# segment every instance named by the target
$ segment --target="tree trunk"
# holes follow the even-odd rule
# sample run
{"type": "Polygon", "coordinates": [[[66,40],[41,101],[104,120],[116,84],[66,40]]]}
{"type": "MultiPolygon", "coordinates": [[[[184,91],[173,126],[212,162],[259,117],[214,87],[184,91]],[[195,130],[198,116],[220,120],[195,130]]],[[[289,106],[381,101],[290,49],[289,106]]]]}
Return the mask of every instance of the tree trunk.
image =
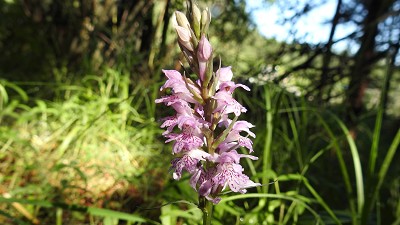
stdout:
{"type": "Polygon", "coordinates": [[[365,7],[368,13],[364,20],[363,35],[360,41],[360,47],[355,56],[354,66],[352,67],[350,81],[346,95],[346,120],[355,138],[356,135],[355,128],[357,124],[357,119],[361,114],[363,106],[363,99],[366,88],[368,84],[368,79],[371,69],[371,67],[376,60],[375,54],[376,40],[375,40],[378,33],[378,26],[381,17],[389,8],[392,4],[394,0],[373,0],[365,2],[365,7]]]}
{"type": "Polygon", "coordinates": [[[389,54],[391,53],[390,60],[388,66],[387,76],[388,76],[385,82],[383,89],[386,92],[380,94],[383,94],[382,101],[384,111],[385,113],[387,108],[388,102],[388,97],[390,90],[390,85],[396,65],[395,66],[396,57],[399,51],[400,44],[399,40],[397,43],[392,46],[393,49],[389,54]]]}

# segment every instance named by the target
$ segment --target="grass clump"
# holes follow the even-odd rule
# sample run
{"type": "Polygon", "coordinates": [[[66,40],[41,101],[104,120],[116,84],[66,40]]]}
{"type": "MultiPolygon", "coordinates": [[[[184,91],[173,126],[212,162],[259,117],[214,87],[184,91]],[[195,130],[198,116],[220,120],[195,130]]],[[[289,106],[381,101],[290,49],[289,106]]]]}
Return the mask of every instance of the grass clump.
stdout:
{"type": "MultiPolygon", "coordinates": [[[[157,158],[162,145],[154,138],[161,132],[154,118],[154,110],[146,103],[153,102],[156,91],[139,84],[130,83],[129,76],[113,70],[107,70],[102,76],[86,75],[80,84],[58,86],[59,97],[54,100],[27,99],[25,92],[18,88],[19,95],[12,99],[3,94],[16,88],[2,85],[2,110],[0,114],[0,164],[1,172],[0,193],[5,197],[63,202],[69,204],[103,207],[133,212],[139,204],[147,200],[149,195],[161,187],[162,181],[155,185],[149,173],[159,173],[155,167],[148,166],[151,161],[164,162],[157,158]]],[[[17,218],[22,216],[21,210],[11,205],[1,205],[1,212],[11,212],[11,216],[17,218]]],[[[43,217],[41,207],[32,205],[25,209],[32,218],[43,217]]]]}

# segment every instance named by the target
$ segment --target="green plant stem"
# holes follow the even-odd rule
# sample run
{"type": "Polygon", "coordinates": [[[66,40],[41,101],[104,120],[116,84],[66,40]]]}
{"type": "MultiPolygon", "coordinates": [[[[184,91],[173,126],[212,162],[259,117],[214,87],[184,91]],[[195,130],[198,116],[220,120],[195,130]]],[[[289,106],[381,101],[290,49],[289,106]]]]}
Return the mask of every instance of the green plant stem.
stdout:
{"type": "Polygon", "coordinates": [[[203,225],[211,225],[212,213],[213,207],[213,203],[209,201],[204,197],[200,197],[199,200],[199,208],[202,210],[203,214],[203,225]]]}
{"type": "MultiPolygon", "coordinates": [[[[263,157],[263,163],[262,167],[263,171],[263,177],[262,181],[264,185],[270,181],[269,180],[267,176],[267,172],[270,168],[271,152],[272,137],[273,131],[272,117],[273,118],[272,106],[271,99],[272,101],[271,94],[269,88],[266,87],[264,90],[265,97],[266,115],[266,125],[265,123],[266,130],[266,134],[264,146],[263,157]]],[[[268,185],[265,185],[263,188],[264,193],[268,193],[268,185]]]]}
{"type": "Polygon", "coordinates": [[[56,225],[62,225],[62,216],[63,212],[62,208],[57,208],[56,213],[56,225]]]}

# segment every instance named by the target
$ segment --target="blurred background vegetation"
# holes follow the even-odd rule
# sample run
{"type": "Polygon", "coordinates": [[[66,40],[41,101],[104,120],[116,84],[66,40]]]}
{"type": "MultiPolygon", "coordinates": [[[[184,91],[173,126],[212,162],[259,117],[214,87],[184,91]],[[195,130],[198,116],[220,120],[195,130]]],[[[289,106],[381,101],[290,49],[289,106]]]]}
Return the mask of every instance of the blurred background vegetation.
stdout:
{"type": "MultiPolygon", "coordinates": [[[[0,0],[0,224],[199,224],[202,212],[196,207],[196,194],[188,185],[189,176],[175,182],[168,171],[172,146],[164,144],[158,119],[169,114],[162,105],[155,106],[154,100],[163,94],[158,91],[164,80],[161,68],[182,70],[184,56],[180,55],[171,21],[174,10],[186,11],[185,0],[0,0]]],[[[213,14],[210,39],[217,56],[221,57],[223,65],[232,65],[236,80],[251,87],[251,93],[237,92],[236,97],[250,110],[242,117],[256,125],[255,154],[261,159],[244,163],[249,176],[262,184],[274,183],[249,190],[245,195],[226,194],[215,208],[213,224],[400,224],[400,156],[397,150],[400,142],[400,53],[400,0],[263,1],[263,7],[277,5],[281,10],[295,12],[281,15],[282,23],[289,26],[327,2],[334,2],[337,6],[333,17],[326,23],[330,28],[323,43],[309,43],[299,36],[283,41],[264,37],[258,31],[255,20],[268,20],[268,18],[254,18],[243,0],[198,1],[200,5],[210,7],[213,14]],[[345,37],[335,38],[337,26],[356,25],[356,30],[345,37]],[[333,47],[338,43],[348,43],[349,48],[342,50],[333,47]]]]}

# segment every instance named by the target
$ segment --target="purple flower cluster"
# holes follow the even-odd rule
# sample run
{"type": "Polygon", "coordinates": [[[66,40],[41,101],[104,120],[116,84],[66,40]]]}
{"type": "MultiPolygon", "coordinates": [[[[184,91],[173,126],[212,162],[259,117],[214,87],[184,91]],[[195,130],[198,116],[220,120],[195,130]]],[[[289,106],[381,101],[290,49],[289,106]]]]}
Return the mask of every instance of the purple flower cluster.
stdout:
{"type": "Polygon", "coordinates": [[[176,22],[175,26],[178,36],[179,45],[197,79],[195,81],[175,70],[162,70],[168,79],[160,90],[171,89],[170,94],[157,99],[155,103],[162,103],[175,109],[175,115],[164,118],[161,127],[167,130],[162,134],[167,138],[166,142],[173,142],[172,153],[177,156],[172,162],[173,178],[179,180],[184,170],[191,174],[190,185],[202,196],[216,204],[220,201],[219,193],[228,187],[234,192],[246,193],[246,188],[261,185],[250,180],[243,172],[243,167],[239,164],[241,158],[257,159],[257,157],[245,154],[238,154],[237,149],[241,147],[247,148],[251,154],[252,150],[252,142],[249,136],[254,138],[255,134],[249,130],[254,126],[250,122],[238,120],[240,114],[246,112],[246,108],[236,101],[232,95],[235,89],[240,87],[248,91],[250,90],[247,86],[240,84],[235,84],[232,80],[233,75],[231,67],[221,67],[213,73],[212,65],[213,61],[212,54],[212,48],[206,36],[207,31],[210,20],[210,14],[207,8],[200,13],[198,6],[192,3],[189,15],[192,20],[191,24],[182,12],[176,12],[176,22]]]}

